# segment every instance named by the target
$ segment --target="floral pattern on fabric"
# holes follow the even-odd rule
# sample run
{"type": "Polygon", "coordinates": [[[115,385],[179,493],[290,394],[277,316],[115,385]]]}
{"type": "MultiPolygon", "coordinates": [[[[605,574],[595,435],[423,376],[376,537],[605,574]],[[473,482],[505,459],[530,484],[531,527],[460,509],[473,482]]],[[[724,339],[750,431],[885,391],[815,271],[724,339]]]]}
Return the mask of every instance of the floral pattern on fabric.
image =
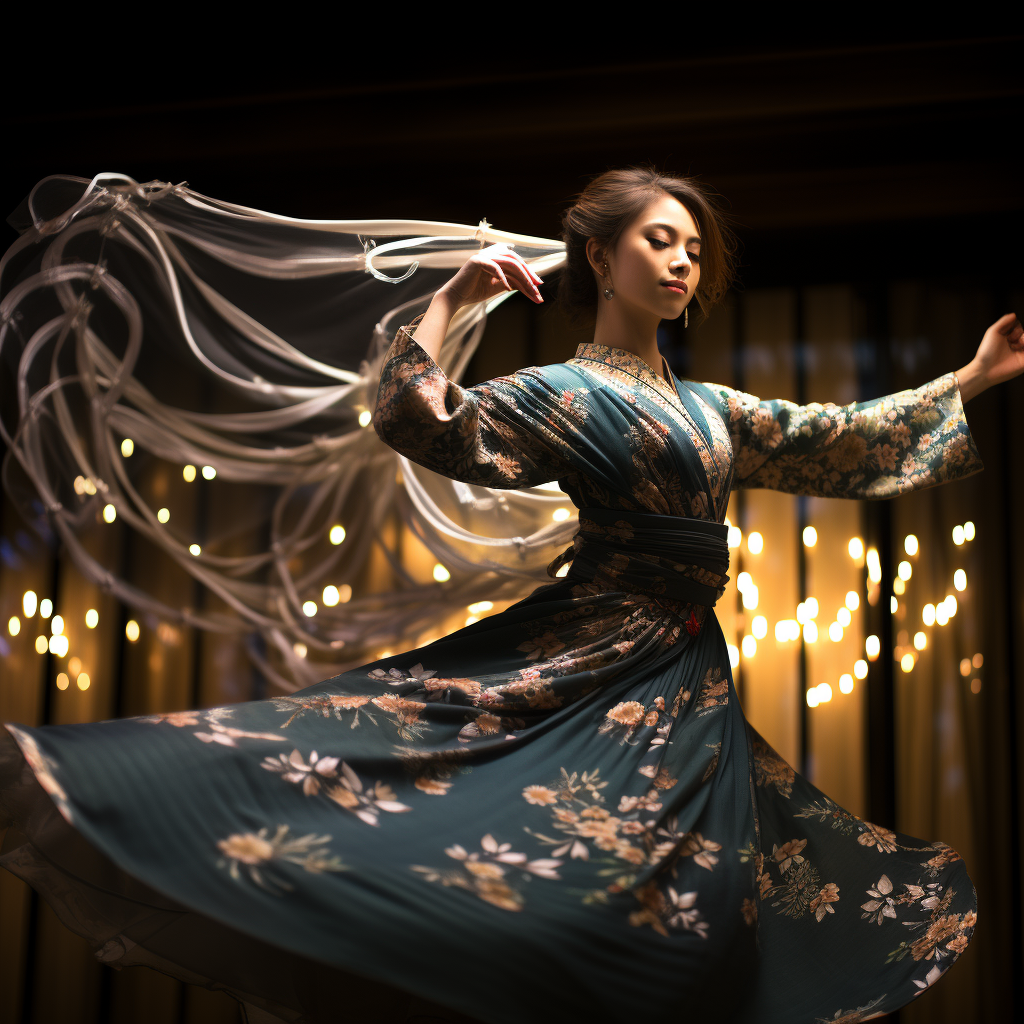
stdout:
{"type": "Polygon", "coordinates": [[[798,405],[662,375],[629,351],[588,343],[565,363],[530,368],[465,389],[451,380],[414,339],[414,324],[400,330],[384,361],[372,423],[380,438],[419,466],[467,483],[509,489],[556,480],[591,523],[560,558],[570,571],[511,607],[420,648],[360,666],[292,694],[223,707],[72,726],[8,728],[48,799],[123,871],[245,933],[301,957],[310,977],[335,966],[371,977],[389,975],[443,1004],[452,997],[451,974],[397,963],[394,948],[429,949],[431,963],[460,964],[458,998],[493,1024],[541,1018],[610,1020],[671,1017],[704,997],[707,977],[729,977],[751,1001],[740,1024],[792,1024],[796,999],[804,1022],[866,1020],[903,1006],[933,985],[963,951],[975,928],[977,899],[962,859],[945,843],[921,841],[850,814],[798,773],[745,721],[713,605],[729,567],[714,555],[731,488],[758,487],[833,497],[885,497],[967,476],[981,468],[952,374],[910,391],[851,406],[798,405]],[[494,948],[505,976],[531,979],[494,999],[494,948]],[[598,941],[619,952],[614,973],[599,965],[598,941]],[[558,962],[560,971],[537,971],[537,962],[558,962]],[[579,571],[590,548],[595,571],[579,571]]]}
{"type": "Polygon", "coordinates": [[[819,497],[885,498],[969,475],[982,469],[982,461],[968,429],[955,373],[949,373],[916,389],[901,392],[873,401],[843,405],[812,403],[802,407],[785,400],[764,401],[752,395],[719,385],[705,384],[718,398],[720,413],[729,425],[735,459],[733,489],[759,487],[819,497]]]}
{"type": "Polygon", "coordinates": [[[390,786],[379,781],[367,787],[354,770],[338,757],[318,757],[316,750],[310,753],[308,764],[296,748],[290,755],[264,759],[263,768],[282,775],[285,781],[300,785],[304,794],[310,796],[322,794],[366,823],[375,826],[379,825],[379,812],[401,812],[413,810],[410,806],[399,802],[390,786]]]}
{"type": "Polygon", "coordinates": [[[282,862],[294,864],[313,874],[348,870],[336,855],[330,855],[320,847],[331,841],[331,836],[310,834],[292,838],[288,837],[289,825],[283,824],[277,827],[272,837],[269,828],[262,828],[256,833],[234,834],[217,842],[217,847],[223,856],[218,861],[218,867],[227,867],[231,878],[241,882],[243,875],[271,894],[280,895],[294,890],[296,886],[281,875],[282,862]]]}
{"type": "Polygon", "coordinates": [[[551,858],[528,859],[526,854],[512,850],[510,842],[500,843],[489,833],[480,841],[481,850],[469,852],[459,843],[445,849],[445,854],[461,864],[461,870],[443,870],[417,865],[412,865],[412,870],[420,873],[426,881],[467,890],[482,900],[503,910],[520,911],[525,902],[524,890],[511,884],[515,876],[527,881],[532,877],[558,880],[557,869],[563,861],[551,858]]]}
{"type": "Polygon", "coordinates": [[[578,392],[548,385],[545,379],[528,369],[467,389],[452,381],[414,340],[410,328],[400,328],[382,370],[372,426],[386,443],[424,467],[465,482],[497,488],[519,488],[551,481],[571,467],[572,440],[580,436],[588,414],[585,390],[578,392]]]}

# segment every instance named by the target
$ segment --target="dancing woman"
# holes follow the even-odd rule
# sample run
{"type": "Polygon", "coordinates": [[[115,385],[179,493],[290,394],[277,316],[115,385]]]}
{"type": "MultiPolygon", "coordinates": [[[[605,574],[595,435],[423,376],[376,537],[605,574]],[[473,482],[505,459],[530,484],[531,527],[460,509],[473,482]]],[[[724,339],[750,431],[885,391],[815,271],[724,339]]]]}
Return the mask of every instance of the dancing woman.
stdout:
{"type": "Polygon", "coordinates": [[[725,511],[731,489],[756,486],[825,497],[884,498],[967,476],[982,469],[961,403],[1024,370],[1022,328],[1011,313],[991,325],[968,365],[914,389],[860,404],[800,406],[676,378],[657,350],[657,324],[719,299],[729,284],[731,243],[712,203],[693,182],[635,168],[598,176],[564,217],[566,258],[559,299],[595,332],[566,363],[524,369],[467,389],[449,379],[437,362],[445,332],[459,308],[515,288],[541,303],[540,278],[510,245],[483,248],[438,291],[424,314],[400,330],[384,361],[372,425],[386,443],[419,465],[468,483],[511,489],[556,480],[580,511],[575,543],[548,570],[554,580],[508,608],[424,647],[353,669],[283,698],[74,726],[8,727],[0,735],[0,820],[10,824],[0,863],[36,886],[59,914],[113,967],[139,963],[236,995],[256,1020],[401,1022],[426,1001],[490,1024],[515,1024],[531,1018],[605,1022],[672,1017],[779,1024],[866,1020],[893,1011],[927,990],[962,953],[975,929],[976,896],[963,862],[949,846],[896,833],[849,813],[794,771],[745,720],[733,687],[727,646],[713,609],[728,579],[725,511]]]}

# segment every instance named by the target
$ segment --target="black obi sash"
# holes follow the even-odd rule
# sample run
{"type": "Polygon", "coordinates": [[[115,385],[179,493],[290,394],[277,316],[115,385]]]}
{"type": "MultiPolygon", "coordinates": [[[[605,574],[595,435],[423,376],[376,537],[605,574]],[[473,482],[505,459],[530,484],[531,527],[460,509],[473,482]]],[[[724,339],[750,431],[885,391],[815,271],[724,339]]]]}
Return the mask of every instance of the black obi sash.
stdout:
{"type": "Polygon", "coordinates": [[[694,604],[713,606],[724,592],[729,565],[728,530],[726,525],[699,519],[592,507],[579,509],[579,530],[572,545],[548,565],[548,575],[554,577],[562,564],[572,561],[565,580],[579,583],[595,580],[615,590],[633,591],[694,604]]]}

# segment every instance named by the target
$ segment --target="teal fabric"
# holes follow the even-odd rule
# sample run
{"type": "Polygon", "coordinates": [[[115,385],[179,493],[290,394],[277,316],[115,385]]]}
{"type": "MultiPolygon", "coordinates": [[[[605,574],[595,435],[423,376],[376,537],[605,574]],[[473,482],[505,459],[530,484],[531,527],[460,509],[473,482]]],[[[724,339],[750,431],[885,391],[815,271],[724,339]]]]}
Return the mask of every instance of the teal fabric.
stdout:
{"type": "MultiPolygon", "coordinates": [[[[977,897],[963,862],[950,846],[895,833],[850,814],[795,772],[745,720],[734,690],[727,645],[712,608],[728,577],[724,519],[730,489],[746,485],[841,497],[886,497],[981,470],[953,375],[875,402],[840,407],[767,401],[716,384],[689,388],[625,351],[587,343],[566,363],[531,368],[467,389],[454,383],[415,341],[412,329],[402,329],[385,363],[373,422],[380,437],[418,464],[469,482],[510,489],[557,478],[580,510],[580,533],[564,559],[570,571],[511,607],[430,644],[341,674],[284,698],[75,726],[7,727],[38,780],[70,825],[129,875],[190,908],[283,950],[281,967],[306,957],[311,978],[334,967],[388,982],[491,1024],[519,1024],[528,1019],[600,1022],[686,1017],[774,1024],[859,1020],[893,1010],[924,992],[962,953],[975,929],[977,897]]],[[[337,991],[337,1020],[346,1020],[346,992],[337,991]]]]}

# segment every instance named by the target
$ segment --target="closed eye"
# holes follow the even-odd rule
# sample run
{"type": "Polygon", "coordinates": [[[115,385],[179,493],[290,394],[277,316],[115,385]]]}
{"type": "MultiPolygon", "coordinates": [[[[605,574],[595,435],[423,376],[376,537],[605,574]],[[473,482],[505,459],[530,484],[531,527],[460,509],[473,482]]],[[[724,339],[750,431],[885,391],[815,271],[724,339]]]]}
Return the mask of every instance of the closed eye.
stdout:
{"type": "MultiPolygon", "coordinates": [[[[669,247],[670,243],[660,239],[654,238],[650,238],[649,241],[659,249],[664,249],[669,247]]],[[[700,254],[695,252],[688,252],[687,254],[691,261],[700,264],[700,254]]]]}

